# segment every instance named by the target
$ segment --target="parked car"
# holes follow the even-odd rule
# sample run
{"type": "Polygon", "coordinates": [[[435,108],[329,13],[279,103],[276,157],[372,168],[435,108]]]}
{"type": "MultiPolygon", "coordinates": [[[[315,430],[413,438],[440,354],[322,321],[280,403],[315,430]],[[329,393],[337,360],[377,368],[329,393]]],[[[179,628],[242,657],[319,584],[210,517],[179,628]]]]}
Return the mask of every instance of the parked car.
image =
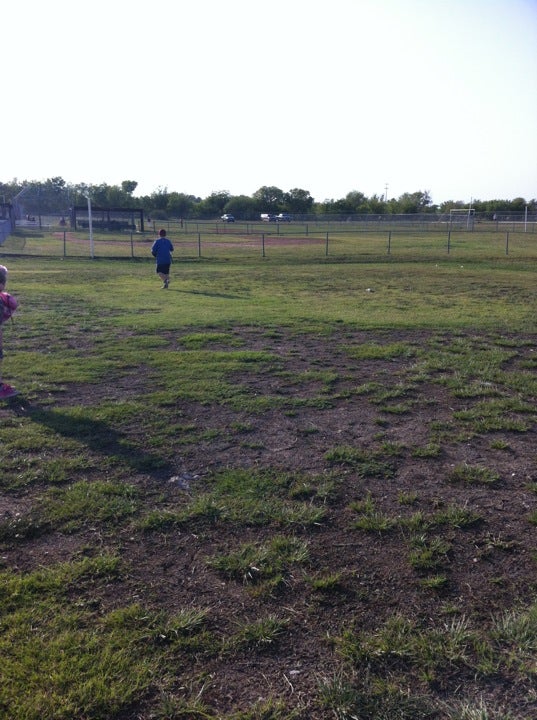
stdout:
{"type": "Polygon", "coordinates": [[[229,214],[223,214],[225,215],[221,216],[221,220],[224,222],[235,222],[235,219],[233,215],[229,214]]]}
{"type": "Polygon", "coordinates": [[[276,214],[265,213],[260,215],[260,219],[265,222],[275,222],[277,221],[276,214]]]}
{"type": "Polygon", "coordinates": [[[277,221],[280,222],[289,222],[293,219],[289,213],[281,213],[276,216],[277,221]]]}

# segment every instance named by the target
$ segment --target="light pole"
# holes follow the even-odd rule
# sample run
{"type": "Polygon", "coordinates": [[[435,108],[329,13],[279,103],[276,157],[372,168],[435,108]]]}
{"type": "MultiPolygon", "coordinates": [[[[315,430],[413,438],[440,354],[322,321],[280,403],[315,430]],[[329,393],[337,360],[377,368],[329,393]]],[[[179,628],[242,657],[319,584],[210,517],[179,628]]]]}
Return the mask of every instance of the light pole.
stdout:
{"type": "Polygon", "coordinates": [[[94,259],[94,240],[93,236],[92,215],[91,198],[89,193],[84,195],[87,199],[88,209],[89,235],[90,241],[90,253],[91,259],[94,259]]]}

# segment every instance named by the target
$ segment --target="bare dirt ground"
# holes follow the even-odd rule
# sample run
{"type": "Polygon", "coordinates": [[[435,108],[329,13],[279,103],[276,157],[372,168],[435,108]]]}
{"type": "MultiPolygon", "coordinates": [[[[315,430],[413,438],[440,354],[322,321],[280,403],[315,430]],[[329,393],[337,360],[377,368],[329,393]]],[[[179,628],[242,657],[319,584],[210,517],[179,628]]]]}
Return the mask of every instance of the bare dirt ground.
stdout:
{"type": "MultiPolygon", "coordinates": [[[[173,613],[188,606],[207,607],[210,631],[229,637],[245,624],[270,615],[286,621],[286,628],[277,641],[242,652],[207,657],[191,655],[177,674],[176,695],[188,699],[198,693],[215,717],[229,717],[265,701],[281,702],[288,710],[279,717],[322,718],[378,717],[365,714],[338,715],[319,701],[319,684],[344,671],[358,689],[371,672],[406,688],[408,695],[428,697],[438,710],[414,717],[455,718],[438,708],[458,702],[486,703],[492,718],[508,716],[528,720],[537,716],[537,684],[506,668],[493,676],[477,676],[471,663],[449,662],[426,678],[406,659],[394,659],[380,669],[343,660],[336,639],[347,631],[374,633],[397,614],[410,619],[420,628],[446,628],[453,618],[465,618],[473,628],[487,629],[495,615],[536,601],[536,527],[529,519],[537,507],[537,476],[534,415],[523,417],[531,425],[525,433],[505,430],[478,432],[456,419],[456,412],[473,407],[481,398],[456,397],[432,372],[405,388],[401,397],[383,403],[357,389],[373,383],[392,390],[403,384],[416,358],[403,355],[386,359],[354,360],[345,348],[363,343],[406,343],[419,349],[431,339],[431,333],[370,333],[344,330],[325,336],[237,327],[232,331],[244,349],[269,351],[279,358],[279,370],[235,379],[258,397],[279,398],[264,411],[233,410],[227,404],[183,402],[169,408],[170,421],[205,430],[191,442],[186,435],[170,441],[168,463],[158,470],[133,472],[130,481],[143,489],[145,509],[176,511],[210,486],[214,474],[229,467],[292,473],[314,487],[324,479],[333,485],[323,502],[325,519],[313,527],[294,527],[291,533],[307,542],[308,562],[292,567],[276,590],[258,594],[253,583],[224,577],[209,566],[206,559],[235,550],[245,542],[261,543],[290,530],[278,526],[199,521],[146,534],[125,524],[112,534],[89,522],[81,533],[48,533],[3,549],[4,565],[22,571],[111,547],[120,553],[127,569],[121,583],[95,589],[93,600],[102,611],[131,602],[173,613]],[[423,585],[425,575],[410,564],[411,533],[400,521],[420,512],[426,517],[455,506],[474,512],[478,520],[466,527],[445,525],[427,533],[445,540],[450,546],[439,570],[447,580],[438,590],[423,585]],[[396,521],[393,528],[379,533],[356,528],[356,505],[369,497],[378,512],[396,521]],[[369,448],[383,463],[384,471],[376,473],[330,457],[334,448],[369,448]],[[453,469],[464,465],[486,467],[499,475],[492,484],[451,481],[453,469]],[[311,578],[338,577],[327,592],[315,588],[311,578]],[[440,448],[433,454],[415,452],[437,442],[440,448]]],[[[110,387],[75,385],[54,399],[54,406],[96,404],[101,399],[136,397],[142,389],[130,374],[110,387]]],[[[39,488],[1,497],[0,514],[28,507],[39,488]]],[[[533,360],[533,338],[519,338],[511,370],[533,360]]],[[[0,407],[0,419],[33,411],[22,397],[0,407]]],[[[150,719],[154,697],[121,717],[150,719]]],[[[121,437],[110,435],[106,453],[121,452],[121,437]]],[[[128,440],[143,444],[143,431],[133,427],[128,440]]],[[[180,348],[180,337],[169,333],[169,344],[180,348]]]]}

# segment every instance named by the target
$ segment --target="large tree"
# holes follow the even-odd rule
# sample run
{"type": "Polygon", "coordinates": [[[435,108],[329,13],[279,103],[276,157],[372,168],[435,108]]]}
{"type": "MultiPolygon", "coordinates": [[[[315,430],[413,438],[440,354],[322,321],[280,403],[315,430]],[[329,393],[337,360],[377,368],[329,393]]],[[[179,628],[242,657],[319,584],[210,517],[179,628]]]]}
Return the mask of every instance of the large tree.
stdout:
{"type": "Polygon", "coordinates": [[[244,195],[240,195],[231,197],[224,207],[224,212],[234,215],[236,219],[245,220],[254,220],[258,219],[258,211],[256,201],[251,197],[244,195]]]}
{"type": "Polygon", "coordinates": [[[135,190],[138,185],[137,181],[128,180],[124,180],[121,184],[121,188],[124,193],[129,196],[133,194],[135,190]]]}
{"type": "Polygon", "coordinates": [[[379,196],[375,194],[367,199],[368,212],[374,214],[382,214],[386,212],[386,201],[384,196],[379,196]]]}
{"type": "Polygon", "coordinates": [[[169,216],[179,218],[190,218],[196,205],[200,200],[194,196],[176,192],[173,192],[168,195],[167,210],[169,216]]]}
{"type": "Polygon", "coordinates": [[[316,211],[318,215],[326,214],[333,215],[352,215],[354,212],[352,204],[347,199],[343,198],[338,200],[330,199],[316,205],[316,211]]]}
{"type": "Polygon", "coordinates": [[[364,193],[357,191],[351,191],[346,195],[345,200],[349,208],[349,211],[353,213],[367,213],[369,209],[367,198],[364,193]]]}
{"type": "Polygon", "coordinates": [[[432,203],[430,195],[428,191],[418,191],[411,193],[405,193],[397,199],[394,212],[403,214],[412,213],[417,213],[424,212],[432,203]]]}
{"type": "Polygon", "coordinates": [[[283,197],[283,210],[295,214],[306,214],[311,212],[314,200],[309,191],[297,188],[294,188],[285,193],[283,197]]]}
{"type": "Polygon", "coordinates": [[[224,213],[224,208],[232,196],[228,191],[215,191],[197,205],[196,210],[200,218],[212,218],[219,217],[224,213]]]}
{"type": "Polygon", "coordinates": [[[283,208],[284,200],[284,193],[281,189],[274,186],[263,186],[253,193],[253,199],[257,202],[257,207],[260,212],[275,213],[279,212],[283,208]]]}

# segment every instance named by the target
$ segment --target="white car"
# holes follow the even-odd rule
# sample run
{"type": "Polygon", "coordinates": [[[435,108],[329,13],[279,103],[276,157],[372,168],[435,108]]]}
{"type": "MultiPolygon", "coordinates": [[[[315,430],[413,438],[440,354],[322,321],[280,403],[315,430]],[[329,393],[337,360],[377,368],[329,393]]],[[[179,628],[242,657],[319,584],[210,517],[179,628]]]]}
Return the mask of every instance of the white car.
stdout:
{"type": "Polygon", "coordinates": [[[235,219],[233,215],[229,214],[223,214],[225,215],[221,216],[221,220],[224,222],[235,222],[235,219]]]}

